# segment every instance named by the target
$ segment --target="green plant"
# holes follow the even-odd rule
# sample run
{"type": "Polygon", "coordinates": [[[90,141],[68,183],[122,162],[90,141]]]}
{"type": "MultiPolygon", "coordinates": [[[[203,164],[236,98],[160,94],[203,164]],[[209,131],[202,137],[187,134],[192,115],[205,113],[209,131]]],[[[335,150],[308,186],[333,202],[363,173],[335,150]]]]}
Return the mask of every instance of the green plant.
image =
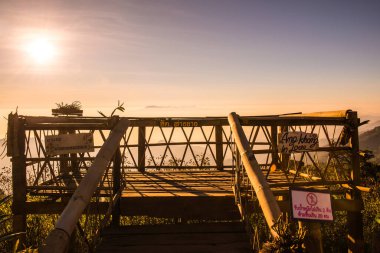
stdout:
{"type": "Polygon", "coordinates": [[[53,115],[57,116],[60,115],[67,115],[65,116],[72,115],[77,115],[82,116],[83,111],[81,109],[81,104],[79,101],[75,101],[70,104],[65,103],[61,102],[62,103],[56,103],[56,108],[52,110],[53,115]]]}
{"type": "Polygon", "coordinates": [[[306,233],[307,232],[304,227],[300,226],[296,227],[295,223],[291,223],[281,215],[271,228],[279,235],[279,236],[271,241],[264,243],[262,248],[260,252],[265,253],[298,253],[305,252],[304,241],[306,233]]]}
{"type": "MultiPolygon", "coordinates": [[[[117,112],[115,111],[119,111],[124,112],[125,110],[124,106],[124,102],[122,103],[121,104],[119,100],[118,99],[118,104],[116,108],[114,108],[114,109],[110,115],[109,117],[110,117],[115,116],[113,115],[117,112]]],[[[98,112],[99,114],[104,117],[108,117],[109,116],[106,116],[103,112],[99,111],[98,112]]]]}
{"type": "Polygon", "coordinates": [[[11,196],[7,196],[2,198],[0,201],[0,252],[9,252],[12,248],[14,253],[15,252],[16,252],[19,243],[17,239],[14,243],[14,240],[17,238],[26,233],[23,232],[15,233],[10,232],[11,228],[10,224],[12,220],[12,217],[10,213],[10,201],[12,197],[11,196]]]}
{"type": "Polygon", "coordinates": [[[82,106],[80,101],[75,101],[70,104],[65,103],[61,102],[62,103],[56,103],[57,108],[55,109],[64,110],[79,110],[83,107],[82,106]]]}

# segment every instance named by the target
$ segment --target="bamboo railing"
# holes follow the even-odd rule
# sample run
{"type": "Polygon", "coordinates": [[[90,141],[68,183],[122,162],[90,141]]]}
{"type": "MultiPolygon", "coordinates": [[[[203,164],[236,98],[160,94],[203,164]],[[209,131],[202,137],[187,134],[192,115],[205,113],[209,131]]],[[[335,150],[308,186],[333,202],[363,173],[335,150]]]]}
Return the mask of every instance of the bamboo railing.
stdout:
{"type": "Polygon", "coordinates": [[[129,120],[125,119],[121,119],[114,128],[110,134],[110,135],[98,153],[86,176],[84,177],[57,221],[53,230],[49,234],[44,244],[39,251],[43,253],[65,253],[70,240],[70,237],[76,226],[83,212],[90,201],[104,172],[111,160],[129,124],[129,120]]]}
{"type": "Polygon", "coordinates": [[[270,231],[273,237],[278,237],[278,234],[271,228],[281,215],[281,211],[271,190],[260,168],[247,139],[237,116],[236,113],[229,113],[228,119],[236,145],[240,154],[241,154],[241,159],[246,170],[249,179],[254,189],[267,223],[270,229],[270,231]]]}

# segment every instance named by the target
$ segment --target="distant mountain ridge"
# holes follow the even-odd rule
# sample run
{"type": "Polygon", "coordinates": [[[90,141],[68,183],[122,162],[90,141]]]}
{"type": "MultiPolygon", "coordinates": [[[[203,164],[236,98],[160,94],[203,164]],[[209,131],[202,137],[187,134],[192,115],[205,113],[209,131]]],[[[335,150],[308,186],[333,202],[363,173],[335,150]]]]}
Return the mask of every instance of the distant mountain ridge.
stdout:
{"type": "Polygon", "coordinates": [[[369,149],[368,150],[372,151],[375,156],[376,161],[380,162],[380,126],[378,126],[370,130],[365,132],[361,134],[360,134],[359,138],[360,144],[360,149],[363,150],[369,149]]]}

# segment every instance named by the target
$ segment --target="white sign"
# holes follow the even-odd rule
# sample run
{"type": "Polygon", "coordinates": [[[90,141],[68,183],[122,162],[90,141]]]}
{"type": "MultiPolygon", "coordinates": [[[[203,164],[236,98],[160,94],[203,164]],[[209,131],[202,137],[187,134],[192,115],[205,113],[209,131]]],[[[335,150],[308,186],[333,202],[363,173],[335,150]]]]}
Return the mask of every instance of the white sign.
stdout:
{"type": "Polygon", "coordinates": [[[333,221],[333,214],[331,204],[331,197],[329,193],[325,192],[312,191],[295,189],[291,189],[291,201],[293,218],[296,219],[312,220],[323,221],[333,221]]]}
{"type": "Polygon", "coordinates": [[[313,133],[297,132],[286,132],[279,134],[278,141],[278,146],[279,152],[288,154],[292,152],[303,151],[308,151],[318,149],[319,145],[318,135],[313,133]]]}
{"type": "Polygon", "coordinates": [[[94,142],[92,133],[81,133],[79,134],[65,134],[49,136],[45,136],[45,143],[46,151],[47,155],[55,155],[75,153],[89,152],[94,151],[94,142]]]}

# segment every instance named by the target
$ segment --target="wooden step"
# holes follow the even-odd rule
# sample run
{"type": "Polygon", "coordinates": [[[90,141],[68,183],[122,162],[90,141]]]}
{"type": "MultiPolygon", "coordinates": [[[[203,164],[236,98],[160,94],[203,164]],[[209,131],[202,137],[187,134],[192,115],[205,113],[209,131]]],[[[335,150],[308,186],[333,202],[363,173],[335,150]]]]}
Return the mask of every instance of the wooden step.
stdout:
{"type": "Polygon", "coordinates": [[[168,197],[158,196],[156,197],[132,197],[128,198],[124,197],[120,200],[121,214],[125,216],[146,216],[168,218],[202,219],[223,220],[239,220],[241,217],[233,196],[222,196],[218,197],[214,196],[206,196],[168,197]]]}
{"type": "Polygon", "coordinates": [[[248,237],[241,222],[219,222],[216,223],[180,224],[144,226],[127,226],[115,228],[108,228],[102,234],[102,241],[95,252],[101,253],[110,252],[114,253],[123,252],[137,253],[142,252],[147,253],[151,252],[158,253],[166,253],[177,252],[186,253],[195,252],[199,253],[214,252],[229,252],[234,253],[252,252],[248,237]]]}

